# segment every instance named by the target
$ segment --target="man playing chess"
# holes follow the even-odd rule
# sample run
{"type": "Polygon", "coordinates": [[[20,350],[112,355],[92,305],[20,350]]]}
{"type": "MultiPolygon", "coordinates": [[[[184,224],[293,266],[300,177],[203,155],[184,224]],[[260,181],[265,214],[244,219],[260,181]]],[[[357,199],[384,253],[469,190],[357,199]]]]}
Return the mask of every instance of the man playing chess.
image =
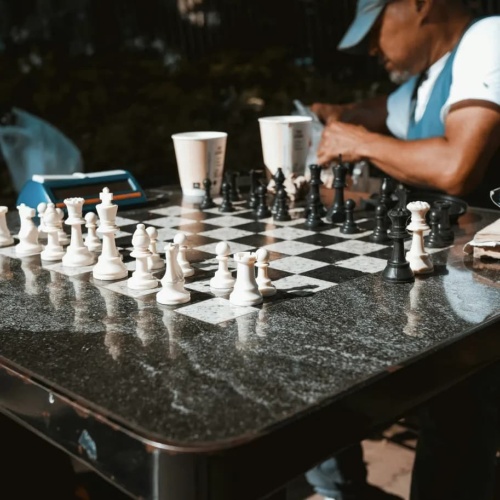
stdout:
{"type": "MultiPolygon", "coordinates": [[[[472,205],[492,208],[488,192],[500,184],[500,15],[474,20],[460,0],[358,0],[355,18],[339,45],[339,49],[354,53],[366,51],[380,59],[392,81],[401,85],[392,94],[363,102],[345,105],[315,103],[310,107],[326,125],[318,149],[318,161],[325,166],[340,155],[347,161],[367,160],[392,177],[409,186],[439,191],[463,198],[472,205]]],[[[464,500],[484,500],[493,498],[496,431],[497,366],[491,373],[470,380],[428,404],[421,413],[419,443],[413,472],[411,500],[459,499],[464,500]]],[[[366,484],[366,472],[360,447],[354,447],[339,454],[308,472],[307,477],[318,493],[337,500],[379,498],[366,484]]]]}
{"type": "Polygon", "coordinates": [[[461,0],[358,0],[356,18],[340,43],[339,49],[354,53],[367,52],[378,57],[394,83],[401,84],[393,94],[358,103],[345,105],[315,103],[310,107],[326,125],[318,149],[318,162],[326,164],[340,155],[347,161],[368,160],[390,176],[408,185],[420,188],[437,190],[463,198],[472,205],[491,207],[488,191],[500,185],[499,153],[500,131],[500,16],[473,19],[461,0]]]}

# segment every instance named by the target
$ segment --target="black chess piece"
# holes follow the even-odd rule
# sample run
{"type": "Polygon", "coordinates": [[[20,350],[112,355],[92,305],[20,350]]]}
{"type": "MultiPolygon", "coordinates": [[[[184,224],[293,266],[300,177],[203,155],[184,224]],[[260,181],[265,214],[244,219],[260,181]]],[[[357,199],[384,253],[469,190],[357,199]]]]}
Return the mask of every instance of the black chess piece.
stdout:
{"type": "Polygon", "coordinates": [[[373,233],[369,237],[370,241],[378,243],[385,243],[391,240],[390,239],[388,233],[388,221],[387,210],[384,204],[379,204],[375,210],[375,227],[373,233]]]}
{"type": "Polygon", "coordinates": [[[425,244],[428,248],[443,248],[449,245],[441,238],[439,227],[441,219],[441,214],[439,210],[433,207],[429,212],[429,221],[430,231],[428,235],[424,238],[425,244]]]}
{"type": "Polygon", "coordinates": [[[333,186],[335,191],[333,204],[332,205],[327,212],[326,219],[329,222],[345,222],[345,213],[344,190],[347,185],[346,178],[349,168],[346,164],[340,162],[333,167],[334,175],[334,179],[333,186]]]}
{"type": "Polygon", "coordinates": [[[277,212],[278,198],[277,196],[279,191],[283,186],[285,180],[285,176],[283,172],[282,168],[277,168],[277,169],[274,175],[273,174],[273,179],[275,183],[275,195],[273,205],[271,210],[273,214],[277,212]]]}
{"type": "Polygon", "coordinates": [[[387,211],[388,211],[394,207],[395,203],[392,197],[395,189],[395,181],[390,177],[384,177],[381,184],[379,197],[378,204],[382,204],[386,207],[387,211]]]}
{"type": "Polygon", "coordinates": [[[411,191],[407,187],[402,184],[401,183],[397,189],[396,189],[395,193],[397,198],[397,202],[396,207],[399,208],[406,208],[409,201],[409,199],[411,191]]]}
{"type": "Polygon", "coordinates": [[[325,207],[321,201],[320,192],[320,186],[324,183],[321,179],[321,172],[322,168],[321,165],[315,164],[309,165],[310,173],[310,189],[308,194],[307,199],[308,204],[306,210],[306,217],[313,203],[312,199],[315,199],[314,203],[318,205],[315,209],[320,215],[320,217],[324,217],[326,215],[327,211],[325,207]]]}
{"type": "Polygon", "coordinates": [[[279,190],[276,195],[277,203],[277,209],[274,215],[274,219],[278,221],[287,221],[292,220],[288,210],[288,195],[283,185],[279,190]]]}
{"type": "Polygon", "coordinates": [[[408,220],[411,214],[406,208],[394,208],[388,214],[392,224],[390,237],[393,241],[393,245],[392,254],[385,268],[382,273],[382,279],[387,282],[392,283],[410,283],[415,281],[414,274],[405,256],[404,241],[408,235],[406,228],[408,220]]]}
{"type": "Polygon", "coordinates": [[[256,188],[256,195],[258,199],[258,205],[256,211],[256,215],[258,219],[266,218],[271,216],[272,214],[267,204],[267,189],[265,185],[261,184],[256,188]]]}
{"type": "Polygon", "coordinates": [[[354,220],[354,211],[356,204],[353,199],[348,199],[345,203],[345,220],[343,224],[340,229],[341,234],[354,234],[359,232],[359,228],[354,220]]]}
{"type": "Polygon", "coordinates": [[[239,172],[235,171],[227,171],[225,175],[227,181],[230,185],[230,194],[231,202],[239,201],[243,200],[237,184],[239,175],[239,172]]]}
{"type": "Polygon", "coordinates": [[[322,219],[321,204],[319,192],[312,192],[310,196],[310,205],[307,214],[305,225],[310,228],[316,228],[321,226],[325,224],[322,219]]]}
{"type": "Polygon", "coordinates": [[[200,209],[203,210],[215,207],[216,205],[211,196],[211,190],[212,182],[208,177],[203,180],[203,185],[205,192],[204,198],[200,204],[200,209]]]}
{"type": "Polygon", "coordinates": [[[248,204],[249,208],[256,209],[258,205],[258,199],[256,195],[256,190],[259,185],[259,180],[264,171],[260,170],[256,170],[252,169],[250,172],[250,190],[248,204]]]}
{"type": "Polygon", "coordinates": [[[231,199],[231,188],[230,184],[226,181],[225,180],[222,184],[222,202],[219,208],[220,213],[221,212],[232,212],[235,210],[232,204],[231,199]]]}
{"type": "Polygon", "coordinates": [[[451,206],[450,202],[444,200],[440,201],[438,200],[433,203],[433,208],[437,209],[440,215],[440,219],[438,229],[440,237],[446,245],[451,245],[454,240],[454,235],[453,231],[451,227],[450,216],[450,212],[451,206]]]}

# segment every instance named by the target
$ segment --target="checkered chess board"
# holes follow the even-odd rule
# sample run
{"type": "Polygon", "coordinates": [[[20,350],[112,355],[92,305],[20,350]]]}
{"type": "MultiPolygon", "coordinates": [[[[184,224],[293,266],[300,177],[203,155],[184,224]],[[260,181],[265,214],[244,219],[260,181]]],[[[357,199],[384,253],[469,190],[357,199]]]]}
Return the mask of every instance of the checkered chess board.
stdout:
{"type": "MultiPolygon", "coordinates": [[[[273,217],[257,220],[253,211],[242,205],[236,205],[233,213],[221,213],[218,207],[202,211],[195,206],[170,205],[165,207],[137,209],[129,212],[118,213],[116,243],[131,274],[135,267],[135,260],[130,256],[132,236],[138,222],[158,229],[158,252],[162,252],[166,242],[171,242],[178,232],[184,232],[188,238],[187,258],[195,269],[195,275],[186,279],[186,287],[192,294],[191,302],[175,307],[175,312],[213,324],[218,324],[244,315],[263,307],[296,297],[310,295],[371,273],[378,273],[384,269],[391,254],[392,244],[371,243],[369,236],[373,230],[375,222],[372,214],[362,218],[356,213],[356,221],[361,231],[350,236],[340,233],[341,224],[328,224],[316,229],[310,229],[305,225],[304,208],[290,209],[292,220],[284,222],[275,221],[273,217]],[[278,291],[276,295],[265,298],[262,306],[240,307],[229,304],[228,295],[210,289],[209,282],[218,267],[215,249],[219,241],[228,241],[232,253],[255,250],[262,247],[269,251],[270,258],[269,275],[278,291]]],[[[133,290],[127,287],[127,279],[110,282],[95,280],[92,276],[92,267],[70,268],[59,263],[38,261],[42,269],[93,282],[96,286],[135,298],[153,297],[160,289],[133,290]]],[[[0,248],[0,254],[16,259],[15,247],[0,248]]],[[[162,278],[164,270],[160,269],[154,273],[158,279],[162,278]]],[[[444,249],[426,249],[430,254],[444,249]]],[[[235,263],[230,258],[229,267],[235,269],[235,263]]],[[[405,242],[408,249],[411,241],[405,242]]]]}

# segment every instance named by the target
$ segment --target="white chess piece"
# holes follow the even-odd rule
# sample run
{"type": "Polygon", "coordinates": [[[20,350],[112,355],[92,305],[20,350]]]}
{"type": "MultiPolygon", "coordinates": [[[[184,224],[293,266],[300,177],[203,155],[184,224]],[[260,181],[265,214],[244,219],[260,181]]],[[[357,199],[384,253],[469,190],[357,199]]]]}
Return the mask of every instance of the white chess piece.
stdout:
{"type": "Polygon", "coordinates": [[[156,297],[157,303],[168,305],[176,305],[189,302],[190,298],[190,293],[184,289],[184,284],[185,282],[182,270],[177,261],[177,257],[179,249],[178,245],[170,243],[165,246],[166,260],[166,269],[165,274],[161,281],[162,289],[157,293],[156,297]]]}
{"type": "Polygon", "coordinates": [[[256,281],[260,292],[264,297],[275,295],[277,291],[275,286],[272,283],[268,275],[269,261],[269,253],[265,248],[261,248],[256,251],[256,266],[258,270],[256,281]]]}
{"type": "Polygon", "coordinates": [[[21,225],[19,233],[19,238],[20,242],[16,245],[15,250],[18,255],[25,256],[40,254],[44,247],[38,242],[38,230],[32,219],[36,214],[35,209],[29,207],[22,202],[18,207],[21,225]]]}
{"type": "Polygon", "coordinates": [[[68,198],[63,201],[66,206],[68,211],[68,217],[64,224],[71,226],[71,240],[66,252],[62,259],[62,265],[69,267],[79,267],[92,265],[95,261],[95,257],[84,244],[82,234],[82,225],[86,222],[82,215],[82,211],[84,202],[84,198],[78,197],[73,198],[68,198]]]}
{"type": "Polygon", "coordinates": [[[234,255],[234,259],[237,264],[237,276],[233,291],[230,295],[229,299],[232,304],[242,306],[250,306],[262,303],[263,299],[262,295],[259,290],[255,277],[255,269],[256,255],[249,252],[239,252],[234,255]]]}
{"type": "Polygon", "coordinates": [[[425,219],[426,214],[431,206],[426,202],[416,201],[408,203],[407,208],[411,213],[411,219],[410,223],[406,228],[413,233],[410,250],[406,254],[406,258],[410,265],[410,267],[415,274],[424,274],[433,272],[434,269],[431,257],[425,250],[424,245],[423,232],[429,229],[425,219]]]}
{"type": "Polygon", "coordinates": [[[145,224],[137,224],[132,240],[133,250],[130,255],[136,259],[136,269],[127,281],[127,286],[132,289],[141,290],[156,288],[158,285],[158,281],[153,277],[148,268],[148,260],[151,254],[148,248],[150,243],[150,239],[145,229],[145,224]]]}
{"type": "Polygon", "coordinates": [[[195,272],[193,267],[192,267],[187,259],[186,255],[187,251],[187,237],[184,233],[180,232],[175,235],[173,240],[174,244],[179,244],[178,262],[182,270],[184,277],[193,276],[195,272]]]}
{"type": "Polygon", "coordinates": [[[43,218],[44,213],[47,208],[47,204],[46,202],[42,202],[37,205],[37,213],[39,220],[38,233],[39,231],[39,238],[45,238],[47,237],[46,232],[44,227],[43,218]]]}
{"type": "Polygon", "coordinates": [[[100,194],[101,203],[95,206],[99,215],[100,225],[96,231],[103,235],[102,247],[102,251],[93,270],[93,278],[101,280],[115,280],[123,278],[128,275],[128,271],[117,249],[115,239],[115,234],[118,228],[115,224],[118,206],[112,203],[113,195],[106,186],[100,194]]]}
{"type": "Polygon", "coordinates": [[[56,208],[56,211],[59,217],[58,227],[59,235],[58,233],[59,243],[64,246],[69,245],[70,241],[70,240],[67,234],[64,230],[63,227],[64,215],[64,211],[60,208],[56,208]]]}
{"type": "Polygon", "coordinates": [[[155,227],[150,226],[145,229],[150,239],[149,250],[151,254],[148,260],[149,270],[155,270],[162,269],[165,265],[164,261],[161,257],[157,250],[158,232],[155,227]]]}
{"type": "Polygon", "coordinates": [[[14,244],[14,240],[9,231],[6,220],[6,214],[8,211],[8,207],[4,206],[0,206],[0,247],[8,246],[14,244]]]}
{"type": "Polygon", "coordinates": [[[58,261],[62,259],[65,253],[64,248],[60,245],[58,236],[59,228],[59,216],[56,211],[54,203],[49,203],[43,211],[41,223],[40,224],[44,229],[47,234],[47,244],[41,254],[42,260],[49,261],[58,261]]]}
{"type": "Polygon", "coordinates": [[[97,215],[92,212],[88,212],[84,217],[86,222],[85,226],[87,230],[87,235],[84,242],[85,246],[92,252],[97,252],[101,251],[102,247],[101,241],[97,235],[97,215]]]}
{"type": "Polygon", "coordinates": [[[233,288],[236,280],[232,275],[228,268],[228,257],[230,253],[230,247],[228,243],[223,240],[216,245],[216,258],[218,261],[218,269],[210,281],[210,287],[214,289],[228,290],[233,288]]]}

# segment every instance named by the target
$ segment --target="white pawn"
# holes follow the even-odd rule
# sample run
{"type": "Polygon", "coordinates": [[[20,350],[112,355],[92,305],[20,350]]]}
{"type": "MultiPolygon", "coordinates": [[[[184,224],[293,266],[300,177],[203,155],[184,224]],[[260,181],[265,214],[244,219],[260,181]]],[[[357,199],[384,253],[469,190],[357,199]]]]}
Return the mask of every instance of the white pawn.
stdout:
{"type": "Polygon", "coordinates": [[[20,242],[16,245],[15,250],[18,255],[25,256],[40,254],[43,249],[42,245],[39,244],[38,239],[38,230],[33,221],[32,220],[36,213],[35,209],[27,206],[22,202],[18,207],[21,225],[19,233],[19,238],[20,242]]]}
{"type": "Polygon", "coordinates": [[[406,258],[410,265],[410,267],[415,274],[422,274],[431,273],[434,269],[431,257],[425,250],[424,245],[423,232],[429,229],[425,219],[426,214],[431,206],[426,202],[416,201],[408,203],[407,208],[411,213],[411,219],[410,223],[406,228],[413,233],[410,250],[406,254],[406,258]]]}
{"type": "Polygon", "coordinates": [[[179,245],[178,262],[182,270],[184,277],[193,276],[195,272],[193,268],[188,261],[186,256],[187,248],[187,238],[184,233],[180,232],[175,235],[173,240],[174,244],[179,245]]]}
{"type": "Polygon", "coordinates": [[[148,248],[150,243],[150,239],[145,229],[145,224],[137,224],[132,240],[133,250],[130,255],[136,259],[136,270],[133,272],[131,277],[127,281],[128,288],[139,290],[143,290],[155,288],[158,286],[158,281],[153,277],[148,268],[148,260],[151,254],[148,248]]]}
{"type": "Polygon", "coordinates": [[[39,220],[38,233],[39,231],[39,238],[45,238],[46,236],[46,232],[44,226],[43,220],[43,216],[47,207],[47,203],[43,202],[42,202],[37,205],[37,213],[39,220]]]}
{"type": "Polygon", "coordinates": [[[92,212],[88,212],[84,217],[86,222],[85,226],[87,230],[87,235],[84,242],[85,246],[92,252],[99,252],[102,248],[102,244],[100,239],[97,235],[97,215],[92,212]]]}
{"type": "Polygon", "coordinates": [[[58,226],[58,231],[59,243],[64,246],[69,245],[70,241],[70,240],[67,234],[64,230],[63,227],[64,213],[62,209],[60,208],[56,208],[56,211],[59,217],[58,226]]]}
{"type": "Polygon", "coordinates": [[[69,267],[79,267],[92,265],[95,261],[95,257],[84,244],[82,234],[82,225],[86,222],[82,215],[82,211],[84,202],[84,198],[78,197],[73,198],[68,198],[63,201],[66,206],[68,211],[68,217],[64,224],[71,226],[71,240],[66,252],[62,260],[62,265],[69,267]]]}
{"type": "Polygon", "coordinates": [[[161,257],[157,250],[158,232],[155,227],[150,226],[145,229],[150,239],[149,250],[151,254],[148,260],[148,265],[150,270],[154,270],[161,269],[165,266],[165,262],[161,257]]]}
{"type": "Polygon", "coordinates": [[[41,254],[42,260],[49,261],[57,261],[62,259],[65,253],[64,248],[60,245],[58,235],[58,229],[59,217],[53,203],[49,203],[44,209],[40,225],[42,226],[47,234],[47,244],[41,254]]]}
{"type": "Polygon", "coordinates": [[[217,289],[227,290],[233,288],[236,280],[232,275],[228,268],[228,257],[230,253],[230,245],[226,242],[222,241],[217,244],[216,249],[216,258],[218,261],[218,269],[210,281],[210,288],[217,289]]]}
{"type": "Polygon", "coordinates": [[[249,252],[241,252],[234,254],[234,259],[237,264],[237,276],[233,291],[230,295],[229,300],[232,304],[242,306],[250,306],[262,303],[263,299],[258,287],[255,276],[255,269],[256,255],[249,252]]]}
{"type": "Polygon", "coordinates": [[[275,295],[277,291],[276,288],[272,283],[268,275],[269,261],[269,253],[265,248],[261,248],[256,251],[256,256],[257,260],[255,264],[258,270],[256,281],[260,292],[264,297],[275,295]]]}
{"type": "Polygon", "coordinates": [[[8,207],[4,206],[0,206],[0,247],[8,246],[14,244],[14,240],[9,231],[6,221],[6,214],[8,211],[8,207]]]}
{"type": "Polygon", "coordinates": [[[157,293],[156,298],[158,303],[166,305],[176,305],[189,302],[190,298],[190,293],[184,289],[184,284],[185,282],[182,270],[178,264],[177,259],[179,248],[177,244],[170,243],[165,247],[166,259],[166,269],[165,274],[161,281],[162,289],[157,293]]]}

